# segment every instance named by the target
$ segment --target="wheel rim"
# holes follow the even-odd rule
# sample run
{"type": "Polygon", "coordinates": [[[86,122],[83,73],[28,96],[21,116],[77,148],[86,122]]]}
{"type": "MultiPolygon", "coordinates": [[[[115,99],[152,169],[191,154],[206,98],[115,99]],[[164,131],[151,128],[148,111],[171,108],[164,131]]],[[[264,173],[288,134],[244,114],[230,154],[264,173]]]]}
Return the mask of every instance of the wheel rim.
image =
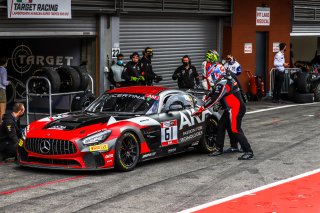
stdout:
{"type": "Polygon", "coordinates": [[[211,120],[209,125],[207,125],[205,134],[206,140],[206,146],[210,148],[216,147],[215,146],[216,139],[217,133],[216,125],[217,127],[217,125],[215,121],[213,120],[211,120]]]}
{"type": "Polygon", "coordinates": [[[120,160],[127,166],[125,167],[130,167],[134,165],[137,160],[138,156],[138,145],[135,139],[131,136],[128,136],[124,138],[121,144],[120,151],[120,160]]]}

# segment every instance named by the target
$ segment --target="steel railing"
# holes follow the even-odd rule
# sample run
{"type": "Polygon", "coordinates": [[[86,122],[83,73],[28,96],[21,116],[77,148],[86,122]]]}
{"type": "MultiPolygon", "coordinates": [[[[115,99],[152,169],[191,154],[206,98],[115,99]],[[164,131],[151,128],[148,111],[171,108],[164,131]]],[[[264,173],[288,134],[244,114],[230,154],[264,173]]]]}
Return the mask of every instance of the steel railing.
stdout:
{"type": "MultiPolygon", "coordinates": [[[[290,76],[292,73],[301,71],[301,69],[299,68],[286,68],[285,71],[284,81],[282,86],[281,93],[288,93],[288,89],[290,84],[293,82],[290,76]]],[[[275,71],[277,69],[273,68],[272,68],[270,72],[270,89],[268,95],[271,96],[272,96],[273,91],[274,87],[275,71]]]]}

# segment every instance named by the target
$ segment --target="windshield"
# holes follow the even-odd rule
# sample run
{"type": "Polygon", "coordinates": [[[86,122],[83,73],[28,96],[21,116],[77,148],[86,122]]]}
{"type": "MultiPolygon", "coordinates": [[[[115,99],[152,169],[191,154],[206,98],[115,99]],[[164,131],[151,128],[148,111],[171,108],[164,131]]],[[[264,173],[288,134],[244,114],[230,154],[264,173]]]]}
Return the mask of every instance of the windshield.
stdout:
{"type": "Polygon", "coordinates": [[[92,113],[101,112],[116,112],[142,114],[152,114],[157,112],[158,106],[158,102],[157,98],[149,97],[143,94],[109,94],[105,93],[94,101],[93,103],[89,105],[86,109],[87,112],[94,112],[92,113]]]}

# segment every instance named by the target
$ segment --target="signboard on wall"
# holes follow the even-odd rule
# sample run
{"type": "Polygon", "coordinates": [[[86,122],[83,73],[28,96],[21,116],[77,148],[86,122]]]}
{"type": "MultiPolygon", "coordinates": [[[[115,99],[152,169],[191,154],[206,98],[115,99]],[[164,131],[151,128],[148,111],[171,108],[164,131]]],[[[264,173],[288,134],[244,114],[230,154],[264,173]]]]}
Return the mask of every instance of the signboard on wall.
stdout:
{"type": "Polygon", "coordinates": [[[279,44],[281,43],[277,42],[273,42],[273,52],[276,53],[274,52],[279,52],[280,48],[279,50],[279,44]]]}
{"type": "Polygon", "coordinates": [[[270,8],[268,7],[257,7],[256,10],[256,26],[270,26],[270,8]]]}
{"type": "Polygon", "coordinates": [[[252,43],[245,43],[244,46],[244,53],[252,53],[252,43]]]}
{"type": "Polygon", "coordinates": [[[28,18],[37,19],[71,19],[71,0],[7,0],[8,18],[13,18],[30,19],[28,18]]]}
{"type": "MultiPolygon", "coordinates": [[[[37,69],[45,66],[48,67],[71,66],[77,66],[80,64],[81,46],[81,39],[76,39],[74,38],[70,39],[58,38],[54,39],[50,38],[36,38],[34,39],[0,39],[0,45],[1,53],[9,58],[7,69],[8,71],[8,78],[14,86],[15,90],[10,93],[15,92],[14,97],[18,99],[25,98],[26,88],[26,82],[29,77],[32,76],[37,69]]],[[[7,96],[8,98],[10,92],[7,91],[7,96]]]]}

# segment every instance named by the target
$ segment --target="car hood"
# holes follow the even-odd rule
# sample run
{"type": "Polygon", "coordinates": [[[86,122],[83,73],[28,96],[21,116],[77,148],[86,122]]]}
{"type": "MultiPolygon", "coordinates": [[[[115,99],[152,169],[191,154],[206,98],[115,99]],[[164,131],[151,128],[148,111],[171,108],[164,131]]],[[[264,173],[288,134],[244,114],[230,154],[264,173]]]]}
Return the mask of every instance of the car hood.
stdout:
{"type": "Polygon", "coordinates": [[[43,129],[52,129],[69,130],[73,130],[87,126],[98,124],[106,124],[108,123],[110,119],[114,119],[118,121],[130,118],[131,116],[124,116],[107,114],[87,113],[70,113],[66,114],[63,114],[59,117],[53,117],[53,121],[49,122],[45,125],[44,125],[43,129]]]}

